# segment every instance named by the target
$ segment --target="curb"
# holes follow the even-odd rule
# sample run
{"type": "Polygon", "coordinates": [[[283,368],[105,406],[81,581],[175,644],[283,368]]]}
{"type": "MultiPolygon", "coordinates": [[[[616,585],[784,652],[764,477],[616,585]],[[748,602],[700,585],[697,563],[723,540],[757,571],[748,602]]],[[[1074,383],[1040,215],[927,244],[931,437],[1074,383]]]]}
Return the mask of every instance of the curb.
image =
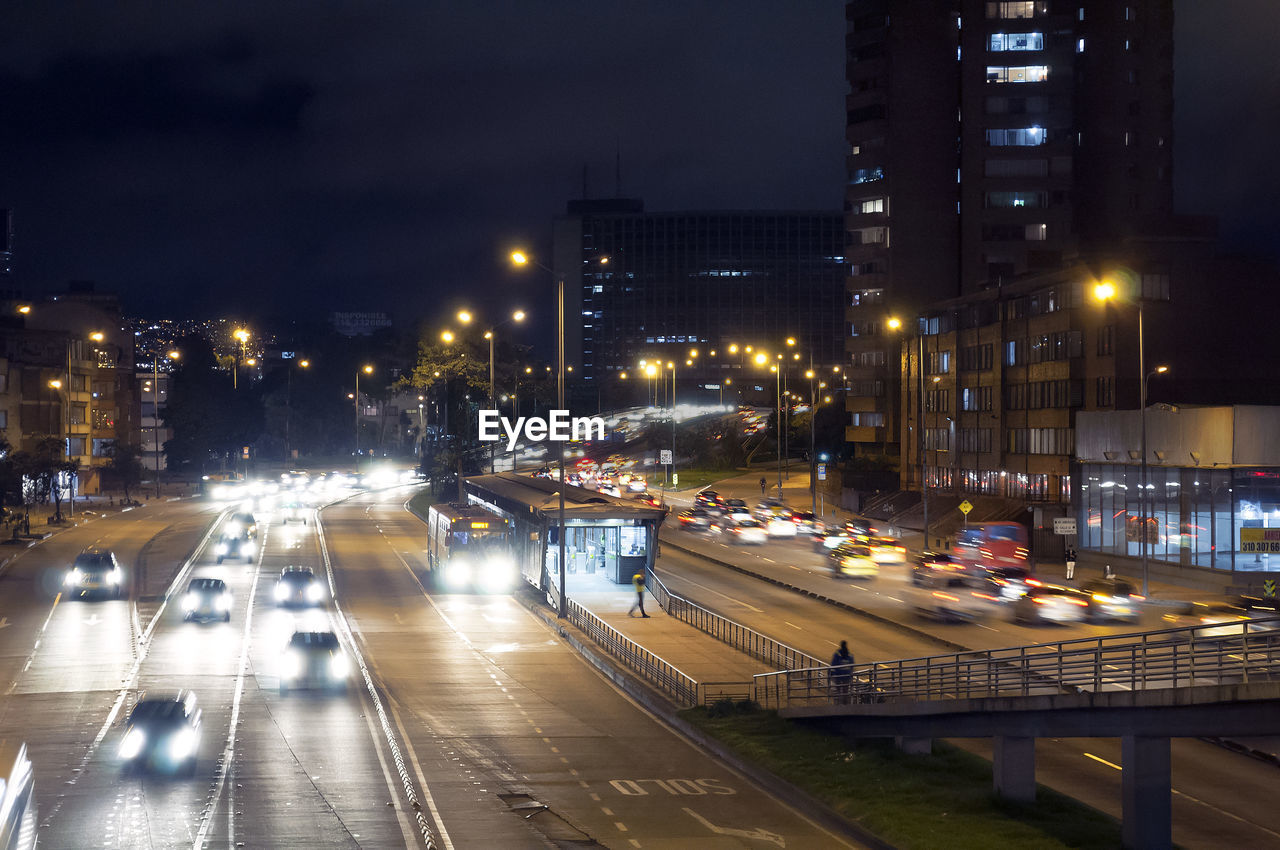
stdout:
{"type": "Polygon", "coordinates": [[[544,607],[540,598],[530,598],[530,594],[518,592],[513,597],[539,618],[593,667],[648,712],[699,749],[729,766],[769,794],[829,831],[852,839],[874,850],[895,850],[892,845],[847,819],[829,806],[813,797],[798,787],[744,759],[716,739],[679,717],[675,706],[631,673],[615,665],[603,651],[569,624],[558,620],[544,607]]]}

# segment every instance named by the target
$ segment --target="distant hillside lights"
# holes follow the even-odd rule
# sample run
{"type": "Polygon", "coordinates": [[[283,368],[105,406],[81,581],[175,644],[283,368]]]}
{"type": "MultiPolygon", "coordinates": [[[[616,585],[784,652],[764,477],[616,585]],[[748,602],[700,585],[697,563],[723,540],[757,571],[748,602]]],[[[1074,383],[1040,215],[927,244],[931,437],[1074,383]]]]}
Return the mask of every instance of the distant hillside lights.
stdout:
{"type": "Polygon", "coordinates": [[[605,437],[605,421],[601,416],[571,417],[569,411],[558,409],[550,411],[549,417],[517,417],[513,422],[495,410],[483,410],[479,412],[478,439],[483,442],[494,442],[506,438],[508,451],[513,451],[519,441],[536,442],[547,440],[558,442],[593,440],[603,441],[605,437]]]}

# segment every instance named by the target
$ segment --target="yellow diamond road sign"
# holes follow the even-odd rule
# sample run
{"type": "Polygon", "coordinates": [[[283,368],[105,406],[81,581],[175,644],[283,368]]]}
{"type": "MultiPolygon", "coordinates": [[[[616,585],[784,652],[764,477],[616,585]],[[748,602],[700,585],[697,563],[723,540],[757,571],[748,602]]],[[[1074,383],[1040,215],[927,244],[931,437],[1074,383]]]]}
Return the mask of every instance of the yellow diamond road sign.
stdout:
{"type": "Polygon", "coordinates": [[[967,500],[965,500],[958,506],[961,512],[966,515],[973,509],[973,505],[967,500]]]}

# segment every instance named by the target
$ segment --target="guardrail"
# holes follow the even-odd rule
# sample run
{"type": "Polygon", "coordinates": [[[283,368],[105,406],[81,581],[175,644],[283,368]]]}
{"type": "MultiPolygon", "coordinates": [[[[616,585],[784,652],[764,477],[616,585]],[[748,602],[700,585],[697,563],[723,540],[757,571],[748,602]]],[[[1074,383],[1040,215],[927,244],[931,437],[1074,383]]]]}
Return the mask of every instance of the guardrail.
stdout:
{"type": "Polygon", "coordinates": [[[680,620],[724,642],[734,649],[782,670],[816,667],[823,665],[823,661],[791,646],[784,644],[745,626],[711,611],[669,590],[651,571],[649,577],[651,594],[668,615],[680,620]]]}
{"type": "Polygon", "coordinates": [[[566,608],[569,621],[611,655],[629,667],[646,680],[684,706],[697,705],[699,700],[699,688],[698,683],[675,667],[625,636],[573,600],[568,598],[566,608]]]}
{"type": "Polygon", "coordinates": [[[875,701],[919,701],[1145,689],[1280,680],[1280,618],[1225,624],[1202,625],[1132,634],[1086,638],[998,650],[965,652],[853,666],[851,678],[843,680],[830,676],[830,667],[820,666],[755,675],[752,690],[756,701],[769,707],[875,701]]]}

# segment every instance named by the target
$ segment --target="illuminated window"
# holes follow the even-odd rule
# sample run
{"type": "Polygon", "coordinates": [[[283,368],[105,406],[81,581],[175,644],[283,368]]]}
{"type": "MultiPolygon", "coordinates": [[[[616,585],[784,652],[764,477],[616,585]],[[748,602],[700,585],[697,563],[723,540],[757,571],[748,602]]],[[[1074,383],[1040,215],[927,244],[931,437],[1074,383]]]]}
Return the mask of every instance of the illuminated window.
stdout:
{"type": "Polygon", "coordinates": [[[1023,192],[1005,191],[1003,192],[990,192],[985,194],[985,207],[990,208],[1042,208],[1048,206],[1048,192],[1023,192]]]}
{"type": "Polygon", "coordinates": [[[986,73],[986,79],[988,83],[1025,83],[1042,82],[1047,80],[1049,69],[1048,65],[1035,65],[1031,66],[987,66],[986,73]]]}
{"type": "Polygon", "coordinates": [[[849,182],[852,184],[859,184],[868,182],[872,182],[884,179],[884,172],[882,168],[878,167],[856,169],[851,175],[849,182]]]}
{"type": "Polygon", "coordinates": [[[986,2],[986,17],[990,19],[1027,19],[1040,15],[1047,14],[1047,2],[1043,0],[999,0],[995,2],[986,2]]]}
{"type": "Polygon", "coordinates": [[[1043,144],[1047,141],[1047,131],[1040,127],[1035,126],[1024,128],[990,129],[985,131],[986,143],[991,146],[1037,146],[1043,144]]]}
{"type": "Polygon", "coordinates": [[[858,208],[860,213],[866,214],[869,213],[881,213],[885,212],[885,198],[875,198],[873,199],[865,200],[860,203],[858,208]]]}
{"type": "Polygon", "coordinates": [[[1029,33],[998,34],[991,34],[989,44],[989,50],[993,52],[1014,51],[1039,51],[1044,49],[1044,37],[1042,33],[1036,32],[1029,33]]]}

